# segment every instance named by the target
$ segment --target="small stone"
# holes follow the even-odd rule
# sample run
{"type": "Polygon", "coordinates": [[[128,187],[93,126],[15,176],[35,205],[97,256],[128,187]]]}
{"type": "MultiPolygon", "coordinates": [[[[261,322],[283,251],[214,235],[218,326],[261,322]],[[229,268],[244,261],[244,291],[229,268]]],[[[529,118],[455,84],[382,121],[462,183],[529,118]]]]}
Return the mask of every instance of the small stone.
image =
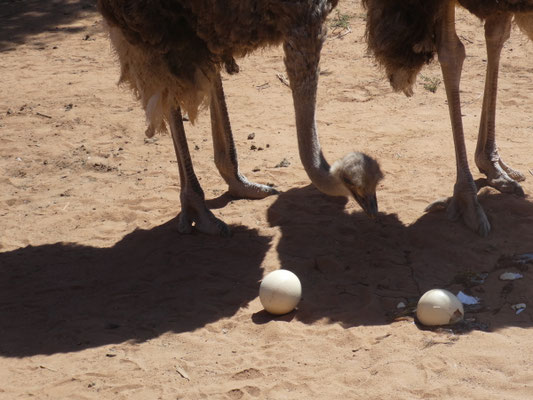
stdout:
{"type": "Polygon", "coordinates": [[[523,275],[519,273],[509,272],[505,272],[500,275],[500,280],[515,280],[523,278],[523,275]]]}
{"type": "Polygon", "coordinates": [[[274,167],[277,168],[288,167],[290,164],[290,162],[285,158],[274,167]]]}
{"type": "Polygon", "coordinates": [[[524,303],[519,303],[511,306],[511,308],[515,311],[517,315],[519,314],[526,309],[526,304],[524,303]]]}

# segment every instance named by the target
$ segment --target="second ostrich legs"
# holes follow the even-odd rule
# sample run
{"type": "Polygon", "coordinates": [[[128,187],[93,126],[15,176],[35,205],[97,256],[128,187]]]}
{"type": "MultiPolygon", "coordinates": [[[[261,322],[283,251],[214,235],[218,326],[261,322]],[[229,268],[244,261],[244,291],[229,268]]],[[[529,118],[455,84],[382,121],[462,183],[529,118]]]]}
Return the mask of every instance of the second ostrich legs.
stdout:
{"type": "Polygon", "coordinates": [[[462,218],[466,225],[483,236],[488,235],[491,226],[477,198],[477,188],[470,171],[468,164],[461,113],[460,96],[460,80],[463,62],[465,58],[465,50],[456,33],[455,26],[455,1],[447,1],[440,19],[437,23],[436,40],[438,59],[441,66],[447,97],[454,142],[456,159],[457,178],[454,188],[454,194],[452,198],[445,201],[439,201],[429,206],[426,210],[430,211],[446,203],[448,216],[452,219],[462,218]]]}
{"type": "Polygon", "coordinates": [[[441,66],[446,92],[455,147],[457,175],[453,198],[438,201],[427,207],[426,211],[447,208],[448,215],[453,219],[462,219],[468,227],[485,237],[490,232],[490,224],[477,198],[478,189],[483,186],[491,186],[502,192],[523,196],[523,191],[518,182],[525,179],[524,175],[507,166],[500,157],[495,140],[495,121],[497,86],[500,55],[503,45],[510,35],[511,21],[513,17],[520,28],[533,40],[533,0],[414,0],[406,2],[387,0],[362,0],[368,12],[366,32],[369,48],[384,67],[393,89],[409,96],[413,93],[412,87],[423,65],[431,60],[436,52],[441,66]],[[475,162],[479,169],[487,177],[474,182],[468,166],[461,114],[460,95],[460,79],[465,53],[464,47],[457,35],[455,28],[455,8],[457,3],[484,21],[488,63],[478,140],[475,155],[475,162]]]}
{"type": "Polygon", "coordinates": [[[485,35],[487,51],[487,66],[482,111],[475,157],[476,164],[481,172],[487,176],[487,184],[503,192],[516,194],[520,196],[524,196],[523,188],[516,182],[525,180],[525,176],[506,165],[500,157],[496,144],[495,135],[495,123],[497,88],[500,55],[505,41],[509,39],[512,17],[511,13],[502,12],[488,17],[485,21],[485,35]]]}
{"type": "Polygon", "coordinates": [[[448,216],[453,219],[462,218],[468,227],[485,237],[490,231],[490,224],[477,198],[477,190],[483,186],[491,186],[502,192],[524,196],[523,190],[517,181],[525,180],[524,175],[506,165],[500,157],[495,141],[495,122],[497,87],[500,55],[503,45],[510,35],[512,14],[508,12],[498,12],[485,18],[485,35],[487,51],[487,66],[482,111],[475,157],[476,165],[488,178],[478,180],[476,185],[468,167],[462,122],[459,89],[461,70],[465,55],[464,47],[457,36],[455,29],[455,1],[447,1],[441,19],[437,24],[436,40],[438,58],[441,66],[448,102],[456,155],[457,179],[454,189],[454,196],[450,199],[433,203],[426,209],[430,210],[446,205],[448,216]]]}

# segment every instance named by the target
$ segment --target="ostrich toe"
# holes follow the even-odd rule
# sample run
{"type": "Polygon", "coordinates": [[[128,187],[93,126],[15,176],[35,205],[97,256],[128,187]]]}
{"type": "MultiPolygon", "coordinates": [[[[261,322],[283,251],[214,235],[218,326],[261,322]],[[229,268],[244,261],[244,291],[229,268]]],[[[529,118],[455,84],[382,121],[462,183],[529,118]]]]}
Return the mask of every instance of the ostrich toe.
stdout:
{"type": "Polygon", "coordinates": [[[230,195],[236,198],[257,199],[261,199],[273,195],[279,194],[279,191],[270,186],[256,183],[250,181],[242,175],[240,175],[239,178],[229,184],[229,188],[228,191],[230,195]]]}
{"type": "Polygon", "coordinates": [[[448,218],[453,221],[462,219],[466,226],[481,236],[484,237],[488,236],[491,228],[487,217],[482,207],[479,203],[476,195],[472,196],[471,193],[456,192],[453,197],[443,198],[437,200],[426,207],[425,212],[433,212],[445,210],[448,218]]]}
{"type": "Polygon", "coordinates": [[[525,196],[522,186],[517,182],[525,180],[525,176],[521,173],[508,166],[500,157],[496,152],[493,161],[481,154],[476,157],[476,163],[480,171],[487,176],[486,185],[493,187],[503,193],[514,194],[521,197],[525,196]]]}
{"type": "Polygon", "coordinates": [[[206,207],[204,203],[198,205],[186,200],[182,200],[182,209],[179,216],[178,231],[183,234],[191,234],[193,231],[193,223],[194,225],[194,229],[200,232],[211,235],[218,235],[224,237],[231,236],[231,232],[228,226],[221,220],[215,217],[213,213],[206,207]]]}

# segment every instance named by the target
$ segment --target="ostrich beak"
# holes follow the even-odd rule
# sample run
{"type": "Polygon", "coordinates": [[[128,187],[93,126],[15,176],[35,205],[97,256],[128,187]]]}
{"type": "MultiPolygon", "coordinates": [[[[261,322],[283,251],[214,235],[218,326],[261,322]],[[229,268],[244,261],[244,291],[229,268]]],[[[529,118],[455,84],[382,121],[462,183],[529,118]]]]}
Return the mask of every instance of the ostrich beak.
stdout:
{"type": "Polygon", "coordinates": [[[366,195],[365,196],[361,196],[354,192],[353,195],[358,204],[359,204],[367,215],[369,217],[372,219],[375,219],[378,213],[378,209],[377,198],[375,193],[366,195]]]}

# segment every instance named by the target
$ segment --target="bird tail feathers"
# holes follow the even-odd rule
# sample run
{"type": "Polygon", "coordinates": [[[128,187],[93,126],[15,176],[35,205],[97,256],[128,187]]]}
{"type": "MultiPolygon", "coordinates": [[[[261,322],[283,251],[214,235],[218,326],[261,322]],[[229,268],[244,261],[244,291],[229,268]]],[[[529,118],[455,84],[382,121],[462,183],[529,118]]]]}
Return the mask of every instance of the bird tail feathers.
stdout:
{"type": "Polygon", "coordinates": [[[436,0],[363,0],[363,4],[367,11],[366,35],[368,50],[383,67],[394,91],[402,91],[409,96],[413,94],[413,88],[417,75],[424,65],[431,61],[436,51],[434,26],[436,21],[439,17],[442,1],[436,0]]]}

